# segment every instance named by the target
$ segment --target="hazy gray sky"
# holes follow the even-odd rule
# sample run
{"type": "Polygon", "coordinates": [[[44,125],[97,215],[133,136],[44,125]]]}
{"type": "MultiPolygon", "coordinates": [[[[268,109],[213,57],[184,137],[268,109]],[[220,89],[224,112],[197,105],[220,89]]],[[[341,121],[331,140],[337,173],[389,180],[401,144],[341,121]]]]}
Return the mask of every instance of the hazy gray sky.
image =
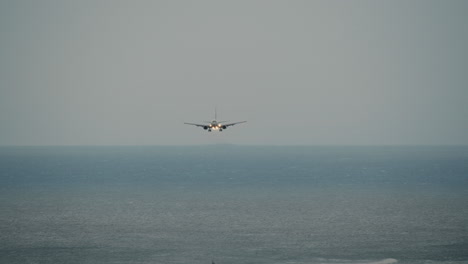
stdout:
{"type": "Polygon", "coordinates": [[[254,144],[354,144],[468,144],[468,1],[407,1],[238,1],[128,1],[0,0],[0,145],[21,145],[196,144],[219,143],[254,144]],[[220,119],[233,121],[248,120],[247,124],[235,126],[221,133],[208,133],[199,128],[183,125],[183,122],[198,122],[212,119],[215,105],[220,119]]]}

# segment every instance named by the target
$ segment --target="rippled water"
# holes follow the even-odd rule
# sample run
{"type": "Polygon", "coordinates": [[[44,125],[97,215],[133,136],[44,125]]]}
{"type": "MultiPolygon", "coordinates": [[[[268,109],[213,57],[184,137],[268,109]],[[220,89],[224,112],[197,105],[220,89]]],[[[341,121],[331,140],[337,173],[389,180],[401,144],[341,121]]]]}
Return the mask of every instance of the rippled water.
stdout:
{"type": "Polygon", "coordinates": [[[468,263],[468,147],[256,147],[219,145],[195,147],[0,147],[0,263],[212,263],[317,263],[468,263]]]}

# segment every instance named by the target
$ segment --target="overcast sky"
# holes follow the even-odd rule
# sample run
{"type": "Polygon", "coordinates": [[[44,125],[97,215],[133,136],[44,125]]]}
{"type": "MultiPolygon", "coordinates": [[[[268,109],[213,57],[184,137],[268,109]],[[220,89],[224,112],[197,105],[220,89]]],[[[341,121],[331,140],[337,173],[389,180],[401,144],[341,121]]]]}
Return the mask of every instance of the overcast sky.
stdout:
{"type": "Polygon", "coordinates": [[[468,1],[406,1],[241,1],[128,1],[0,0],[0,145],[173,145],[221,143],[246,144],[309,145],[468,144],[468,1]],[[237,125],[220,133],[209,133],[197,127],[187,126],[182,122],[201,122],[212,119],[217,105],[219,119],[233,121],[249,120],[246,124],[237,125]]]}

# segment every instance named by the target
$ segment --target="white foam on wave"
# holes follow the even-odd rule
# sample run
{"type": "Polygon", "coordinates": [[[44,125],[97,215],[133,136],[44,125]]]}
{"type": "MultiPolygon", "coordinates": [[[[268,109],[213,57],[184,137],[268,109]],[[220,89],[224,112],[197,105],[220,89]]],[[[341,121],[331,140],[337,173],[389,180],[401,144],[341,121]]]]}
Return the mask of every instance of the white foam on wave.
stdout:
{"type": "Polygon", "coordinates": [[[367,263],[369,264],[390,264],[399,262],[397,260],[392,258],[387,258],[389,259],[380,260],[382,261],[372,262],[367,263]]]}
{"type": "Polygon", "coordinates": [[[313,263],[326,264],[391,264],[396,263],[399,261],[398,260],[391,258],[386,258],[388,259],[378,260],[352,260],[332,259],[318,259],[316,260],[318,261],[313,263]]]}

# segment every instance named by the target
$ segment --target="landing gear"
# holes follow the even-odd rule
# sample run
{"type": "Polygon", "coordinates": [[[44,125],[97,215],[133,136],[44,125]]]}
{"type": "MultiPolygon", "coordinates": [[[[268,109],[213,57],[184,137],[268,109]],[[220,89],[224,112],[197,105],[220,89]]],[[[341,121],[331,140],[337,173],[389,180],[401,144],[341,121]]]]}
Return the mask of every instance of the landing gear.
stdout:
{"type": "Polygon", "coordinates": [[[211,132],[211,129],[208,129],[208,132],[211,132]]]}

